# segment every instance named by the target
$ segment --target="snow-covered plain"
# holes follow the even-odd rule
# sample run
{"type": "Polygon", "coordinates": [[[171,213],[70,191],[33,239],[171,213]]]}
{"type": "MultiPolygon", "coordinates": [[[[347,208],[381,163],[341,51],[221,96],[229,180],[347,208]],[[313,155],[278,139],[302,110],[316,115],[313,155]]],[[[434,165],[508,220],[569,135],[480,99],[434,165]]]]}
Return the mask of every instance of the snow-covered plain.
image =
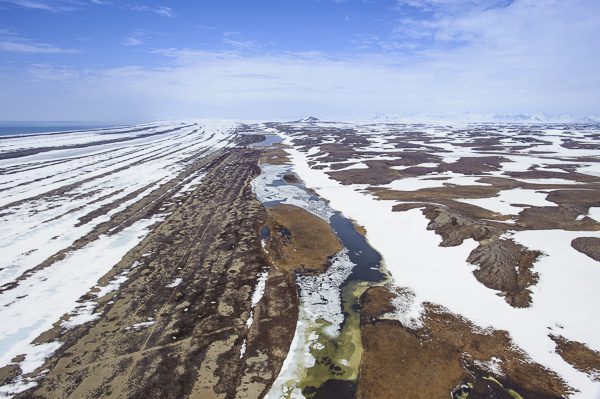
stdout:
{"type": "MultiPolygon", "coordinates": [[[[568,339],[584,343],[594,350],[600,350],[600,292],[597,288],[600,278],[600,268],[597,262],[569,246],[572,239],[579,236],[600,237],[599,231],[571,232],[555,230],[511,232],[513,239],[529,248],[539,250],[544,254],[534,267],[541,279],[533,289],[533,305],[528,308],[513,308],[493,291],[480,284],[471,272],[476,268],[465,261],[477,243],[470,239],[455,247],[440,247],[441,237],[427,228],[428,221],[418,208],[403,212],[391,212],[397,201],[381,201],[357,184],[342,184],[327,175],[328,164],[312,157],[319,151],[294,148],[294,139],[302,138],[302,129],[317,131],[322,127],[299,124],[295,133],[281,133],[292,157],[295,172],[336,210],[340,211],[366,228],[368,241],[382,254],[386,266],[398,287],[407,287],[415,294],[400,304],[402,321],[417,323],[422,302],[441,304],[451,312],[463,316],[484,330],[489,327],[508,331],[515,343],[533,360],[554,371],[578,391],[571,397],[586,399],[600,397],[600,383],[566,363],[555,351],[555,345],[548,335],[551,331],[568,339]],[[455,288],[460,286],[460,296],[455,288]]],[[[535,145],[526,150],[498,149],[494,152],[467,149],[462,145],[467,141],[448,129],[434,126],[407,126],[425,132],[425,137],[439,137],[443,144],[434,144],[444,150],[437,153],[444,162],[454,162],[465,155],[471,157],[501,155],[510,160],[501,164],[502,169],[478,176],[454,176],[452,183],[459,185],[474,185],[478,177],[493,176],[505,177],[504,172],[523,172],[535,167],[550,168],[575,163],[581,165],[577,172],[596,171],[600,163],[600,145],[595,149],[570,149],[562,147],[563,137],[572,137],[570,133],[553,129],[530,136],[506,129],[500,133],[518,144],[522,140],[534,139],[551,143],[535,145]],[[581,163],[576,158],[581,156],[587,157],[581,163]]],[[[492,198],[462,200],[500,213],[515,214],[527,206],[557,206],[546,200],[547,190],[507,190],[492,198]]],[[[414,190],[430,187],[440,187],[449,181],[428,180],[429,176],[401,178],[384,187],[402,190],[414,190]]],[[[373,125],[367,129],[355,128],[359,133],[368,132],[369,137],[379,133],[385,139],[370,140],[376,144],[365,147],[374,152],[388,138],[395,138],[390,127],[373,125]]],[[[536,178],[531,180],[538,184],[573,184],[577,181],[536,178]]],[[[382,159],[388,159],[390,149],[379,150],[382,159]]],[[[598,217],[596,208],[590,208],[590,217],[598,217]]]]}
{"type": "Polygon", "coordinates": [[[516,189],[500,191],[496,197],[471,199],[460,199],[460,201],[481,207],[503,215],[517,214],[526,206],[557,206],[556,204],[546,200],[547,194],[539,191],[516,188],[516,189]],[[524,206],[519,206],[514,204],[523,204],[524,206]]]}
{"type": "MultiPolygon", "coordinates": [[[[158,188],[177,177],[196,157],[206,155],[231,144],[234,123],[222,121],[190,121],[186,122],[160,122],[130,127],[81,132],[49,134],[15,137],[3,137],[0,141],[0,231],[0,326],[0,367],[10,364],[17,355],[25,355],[24,360],[18,363],[24,373],[32,372],[43,363],[44,359],[60,346],[59,342],[37,345],[30,344],[39,334],[47,330],[65,314],[69,314],[69,319],[61,324],[64,329],[95,319],[95,301],[77,303],[78,299],[93,288],[103,276],[149,233],[149,227],[168,216],[162,211],[95,235],[76,250],[68,249],[75,243],[158,188]],[[66,250],[64,258],[42,263],[57,253],[66,250]]],[[[195,173],[177,184],[168,192],[176,198],[178,193],[186,193],[201,182],[203,173],[195,173]]],[[[32,385],[36,376],[26,377],[13,386],[0,387],[0,395],[9,396],[32,385]]],[[[96,288],[96,298],[117,288],[127,277],[125,273],[119,275],[106,286],[96,288]]]]}
{"type": "MultiPolygon", "coordinates": [[[[167,216],[162,208],[157,214],[100,235],[63,258],[38,268],[46,259],[67,248],[178,175],[188,165],[192,156],[207,155],[231,143],[233,122],[190,121],[186,122],[163,122],[112,129],[0,139],[0,291],[0,367],[11,364],[17,355],[26,355],[16,362],[24,373],[32,373],[62,344],[56,341],[34,346],[32,341],[66,314],[70,317],[59,325],[68,329],[95,319],[96,299],[118,288],[127,278],[127,270],[141,266],[134,264],[101,287],[98,282],[124,255],[148,234],[150,226],[167,216]],[[77,300],[92,289],[95,298],[81,303],[77,300]]],[[[408,287],[411,293],[396,300],[398,318],[410,325],[418,325],[423,302],[432,302],[466,318],[483,329],[490,327],[508,331],[515,343],[535,361],[551,369],[579,391],[572,397],[585,399],[600,397],[600,384],[564,361],[555,351],[555,344],[547,335],[552,332],[600,351],[600,291],[596,288],[600,279],[598,263],[569,246],[572,239],[579,236],[600,237],[599,231],[570,232],[559,230],[511,231],[507,235],[529,248],[539,250],[544,254],[534,266],[540,280],[533,288],[533,302],[530,308],[515,308],[476,280],[466,259],[477,243],[470,239],[455,247],[439,247],[441,238],[427,228],[428,221],[417,208],[404,212],[391,212],[397,201],[382,201],[373,196],[364,184],[343,185],[328,175],[334,162],[324,161],[331,154],[316,147],[294,147],[293,136],[269,127],[268,132],[280,134],[291,147],[292,166],[263,165],[263,172],[253,183],[254,191],[263,202],[278,201],[302,207],[327,221],[336,209],[365,227],[370,244],[381,253],[397,287],[408,287]],[[291,184],[273,185],[293,170],[328,203],[291,184]]],[[[488,186],[478,180],[483,177],[502,177],[534,170],[552,173],[552,177],[518,176],[512,180],[539,185],[579,185],[567,170],[574,164],[577,173],[600,177],[600,148],[595,148],[597,127],[538,127],[525,131],[517,125],[500,126],[489,136],[498,138],[502,145],[487,149],[470,133],[474,126],[402,125],[331,123],[325,127],[357,130],[370,144],[357,147],[342,171],[365,171],[368,160],[395,160],[401,151],[425,151],[435,160],[416,164],[422,168],[438,168],[458,162],[461,157],[504,157],[499,169],[480,174],[466,174],[438,170],[428,175],[401,178],[379,187],[407,191],[453,185],[488,186]],[[394,145],[404,131],[422,131],[404,142],[406,149],[394,145]],[[567,145],[574,135],[576,129],[582,148],[571,148],[567,145]]],[[[305,345],[318,343],[312,326],[318,318],[331,324],[324,332],[335,335],[340,321],[339,285],[353,266],[342,251],[327,274],[299,279],[301,306],[294,341],[269,397],[278,398],[284,390],[292,397],[302,398],[293,383],[313,360],[305,345]],[[324,306],[321,295],[328,297],[324,306]]],[[[503,190],[491,198],[464,198],[458,200],[512,216],[529,206],[557,206],[545,198],[554,188],[503,190]]],[[[205,177],[201,171],[187,177],[169,193],[176,199],[194,188],[205,177]]],[[[0,397],[8,397],[35,384],[36,375],[22,377],[14,385],[0,387],[0,397]]],[[[252,298],[252,307],[260,301],[268,275],[262,272],[252,298]]],[[[591,207],[587,215],[600,223],[600,207],[591,207]]],[[[338,137],[324,132],[322,143],[336,144],[338,137]]],[[[133,330],[152,326],[154,319],[128,327],[133,330]]],[[[301,129],[322,129],[318,124],[300,124],[301,129]]],[[[502,369],[499,361],[487,364],[490,369],[502,369]]],[[[392,166],[399,174],[408,167],[392,166]]],[[[175,287],[182,280],[176,279],[167,285],[175,287]]]]}

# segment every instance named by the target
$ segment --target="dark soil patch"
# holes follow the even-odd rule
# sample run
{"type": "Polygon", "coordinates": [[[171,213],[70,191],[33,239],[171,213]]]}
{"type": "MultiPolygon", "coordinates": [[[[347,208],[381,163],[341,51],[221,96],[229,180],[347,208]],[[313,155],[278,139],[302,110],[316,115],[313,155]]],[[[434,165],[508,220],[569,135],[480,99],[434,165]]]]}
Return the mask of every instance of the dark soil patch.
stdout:
{"type": "Polygon", "coordinates": [[[600,262],[600,238],[594,237],[579,237],[572,240],[571,245],[573,248],[595,260],[600,262]]]}

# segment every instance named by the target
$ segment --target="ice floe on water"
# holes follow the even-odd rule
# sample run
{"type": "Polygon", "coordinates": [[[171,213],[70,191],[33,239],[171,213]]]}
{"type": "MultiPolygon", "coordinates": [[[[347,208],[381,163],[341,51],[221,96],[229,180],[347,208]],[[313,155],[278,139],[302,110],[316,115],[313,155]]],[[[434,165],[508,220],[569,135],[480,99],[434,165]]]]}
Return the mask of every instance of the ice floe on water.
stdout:
{"type": "Polygon", "coordinates": [[[292,398],[299,399],[304,398],[300,389],[297,385],[305,375],[307,370],[315,365],[315,359],[310,351],[323,349],[318,337],[321,332],[333,338],[337,336],[344,319],[341,300],[341,287],[352,271],[355,265],[349,260],[347,251],[345,248],[335,256],[330,267],[325,273],[315,276],[297,276],[297,284],[299,288],[300,298],[298,320],[293,340],[281,370],[265,398],[269,399],[292,398]]]}
{"type": "Polygon", "coordinates": [[[307,276],[299,275],[297,278],[297,284],[300,289],[300,297],[301,307],[306,309],[305,315],[307,318],[307,324],[314,324],[319,320],[325,322],[327,326],[322,330],[331,337],[335,337],[339,331],[341,325],[344,320],[344,316],[341,311],[342,307],[341,304],[340,287],[350,274],[355,265],[349,260],[347,249],[344,249],[336,255],[327,271],[319,275],[313,276],[307,276]]]}
{"type": "Polygon", "coordinates": [[[293,184],[286,184],[283,178],[286,173],[292,173],[292,168],[288,165],[279,165],[263,164],[261,167],[261,174],[253,180],[252,185],[254,191],[260,201],[264,203],[279,202],[300,207],[326,220],[330,218],[334,212],[323,200],[309,193],[305,190],[293,184]]]}
{"type": "MultiPolygon", "coordinates": [[[[315,358],[309,351],[322,349],[318,334],[325,334],[332,338],[338,335],[344,319],[342,308],[341,287],[351,273],[355,265],[350,261],[347,249],[343,249],[333,259],[327,271],[318,275],[296,275],[296,281],[299,292],[299,315],[293,340],[279,375],[271,387],[266,397],[274,399],[287,398],[304,399],[301,389],[297,385],[305,375],[307,369],[315,366],[315,358]]],[[[264,203],[278,202],[298,206],[326,220],[336,213],[323,200],[314,195],[307,193],[305,189],[295,185],[283,183],[283,174],[294,172],[289,165],[276,165],[262,164],[262,173],[253,182],[253,188],[259,199],[264,203]]],[[[260,277],[255,294],[260,289],[260,277]]],[[[253,295],[253,307],[256,295],[253,295]]]]}

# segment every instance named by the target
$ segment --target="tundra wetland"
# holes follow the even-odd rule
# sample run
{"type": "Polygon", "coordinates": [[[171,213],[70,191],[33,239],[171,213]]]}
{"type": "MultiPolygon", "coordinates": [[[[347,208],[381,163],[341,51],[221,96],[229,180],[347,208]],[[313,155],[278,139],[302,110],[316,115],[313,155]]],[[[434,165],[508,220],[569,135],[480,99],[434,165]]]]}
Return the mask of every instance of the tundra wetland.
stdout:
{"type": "Polygon", "coordinates": [[[313,118],[294,122],[239,123],[222,121],[162,122],[73,132],[0,137],[0,216],[3,258],[0,268],[0,397],[33,398],[168,398],[271,399],[504,398],[508,399],[595,398],[600,394],[600,323],[598,283],[600,279],[600,128],[592,124],[477,124],[463,125],[323,122],[313,118]]]}

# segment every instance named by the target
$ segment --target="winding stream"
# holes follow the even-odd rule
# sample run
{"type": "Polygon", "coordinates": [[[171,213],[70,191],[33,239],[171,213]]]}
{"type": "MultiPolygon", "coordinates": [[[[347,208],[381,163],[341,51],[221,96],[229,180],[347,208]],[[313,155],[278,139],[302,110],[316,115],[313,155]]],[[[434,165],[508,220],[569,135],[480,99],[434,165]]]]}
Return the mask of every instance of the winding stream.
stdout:
{"type": "MultiPolygon", "coordinates": [[[[368,287],[384,281],[385,275],[381,270],[381,257],[356,230],[351,220],[334,210],[322,199],[309,190],[301,183],[288,183],[282,178],[286,174],[293,173],[293,167],[289,165],[262,164],[262,173],[253,181],[253,189],[266,208],[283,204],[296,205],[327,221],[340,239],[344,247],[334,258],[328,271],[316,276],[298,274],[296,279],[299,292],[299,317],[292,343],[279,375],[266,396],[270,399],[288,398],[301,399],[315,399],[331,397],[333,392],[338,399],[353,398],[362,350],[360,331],[360,317],[359,298],[368,287]]],[[[262,240],[268,239],[267,231],[261,232],[262,240]]]]}

